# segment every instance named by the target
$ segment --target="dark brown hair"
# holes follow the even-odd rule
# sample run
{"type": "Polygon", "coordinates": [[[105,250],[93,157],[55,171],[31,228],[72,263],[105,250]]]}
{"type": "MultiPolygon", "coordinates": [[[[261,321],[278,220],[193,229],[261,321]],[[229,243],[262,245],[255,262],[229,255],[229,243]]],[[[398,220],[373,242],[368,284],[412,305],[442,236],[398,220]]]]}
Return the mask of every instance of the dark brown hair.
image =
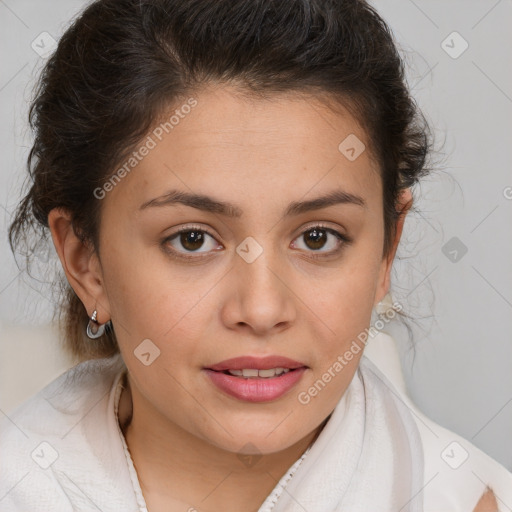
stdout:
{"type": "MultiPolygon", "coordinates": [[[[48,237],[48,214],[53,208],[62,207],[70,212],[75,233],[99,253],[100,200],[93,193],[128,155],[169,105],[211,83],[229,83],[254,96],[285,92],[309,92],[319,97],[327,96],[350,110],[367,132],[373,154],[380,165],[383,188],[385,237],[384,254],[389,250],[396,224],[396,201],[401,190],[412,186],[427,170],[426,161],[431,145],[428,125],[409,93],[404,76],[404,66],[388,26],[370,5],[360,0],[99,0],[89,5],[65,32],[41,73],[28,118],[36,138],[28,158],[29,190],[19,205],[9,231],[9,240],[14,253],[24,242],[29,255],[38,242],[28,233],[35,230],[39,239],[48,237]]],[[[87,311],[67,282],[62,282],[62,295],[58,310],[64,328],[66,348],[77,360],[109,356],[119,351],[113,329],[94,342],[86,338],[87,311]]]]}

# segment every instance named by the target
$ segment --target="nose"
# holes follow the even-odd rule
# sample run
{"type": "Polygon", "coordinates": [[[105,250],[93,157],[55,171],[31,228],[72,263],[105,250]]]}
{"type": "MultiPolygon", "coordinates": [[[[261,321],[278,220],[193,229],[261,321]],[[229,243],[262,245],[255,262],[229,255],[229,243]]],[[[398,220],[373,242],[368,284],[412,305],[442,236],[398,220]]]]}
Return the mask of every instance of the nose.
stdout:
{"type": "Polygon", "coordinates": [[[289,272],[285,272],[285,267],[271,251],[263,251],[254,261],[248,262],[242,257],[236,256],[233,269],[229,274],[229,282],[226,283],[228,292],[221,313],[224,324],[229,328],[260,336],[265,336],[282,331],[290,327],[296,318],[296,303],[297,299],[293,292],[293,286],[289,272]]]}

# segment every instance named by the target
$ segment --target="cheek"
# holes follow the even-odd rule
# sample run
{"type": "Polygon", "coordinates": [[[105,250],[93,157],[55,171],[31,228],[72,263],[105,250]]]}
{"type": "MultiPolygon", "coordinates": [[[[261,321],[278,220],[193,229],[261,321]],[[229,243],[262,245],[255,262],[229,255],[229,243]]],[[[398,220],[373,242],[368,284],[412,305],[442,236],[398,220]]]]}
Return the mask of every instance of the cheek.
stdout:
{"type": "Polygon", "coordinates": [[[145,248],[120,251],[121,243],[114,247],[114,239],[110,245],[105,247],[104,277],[110,303],[112,319],[120,345],[128,355],[145,339],[152,340],[161,351],[162,361],[167,358],[168,348],[172,346],[172,353],[169,357],[170,366],[178,359],[176,355],[191,357],[198,348],[197,343],[190,344],[190,340],[196,340],[206,335],[206,327],[211,320],[215,307],[211,292],[212,285],[219,280],[219,276],[210,276],[205,268],[196,267],[192,271],[179,267],[166,259],[165,255],[156,248],[145,248]],[[148,260],[148,253],[152,253],[151,261],[148,260]]]}
{"type": "Polygon", "coordinates": [[[319,289],[314,298],[319,309],[329,321],[328,323],[336,333],[336,340],[346,340],[348,336],[356,334],[368,327],[370,320],[377,288],[381,265],[380,261],[376,258],[371,256],[366,258],[360,253],[355,253],[350,261],[345,262],[342,269],[324,284],[323,291],[319,289]]]}
{"type": "Polygon", "coordinates": [[[310,299],[314,301],[316,311],[320,311],[319,317],[316,321],[318,329],[327,334],[318,342],[315,353],[316,361],[313,372],[299,391],[298,402],[306,406],[313,417],[319,417],[335,406],[352,379],[364,352],[365,341],[370,325],[376,286],[376,277],[378,273],[378,265],[361,265],[357,271],[352,268],[339,273],[336,279],[330,282],[323,292],[319,291],[310,299]]]}
{"type": "Polygon", "coordinates": [[[154,287],[158,273],[158,269],[147,263],[142,255],[132,247],[128,247],[124,240],[120,236],[108,237],[102,247],[102,259],[103,275],[110,305],[112,320],[120,346],[135,345],[147,338],[151,339],[158,331],[155,321],[162,318],[162,311],[165,307],[161,299],[161,288],[154,287]]]}

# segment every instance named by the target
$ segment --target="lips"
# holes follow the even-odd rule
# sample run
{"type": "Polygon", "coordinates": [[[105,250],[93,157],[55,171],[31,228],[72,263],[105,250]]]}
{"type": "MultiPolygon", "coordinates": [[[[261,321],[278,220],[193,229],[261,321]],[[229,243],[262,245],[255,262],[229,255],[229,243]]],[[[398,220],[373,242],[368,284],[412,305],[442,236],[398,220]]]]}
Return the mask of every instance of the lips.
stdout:
{"type": "Polygon", "coordinates": [[[277,368],[282,368],[292,370],[300,368],[308,367],[303,363],[281,356],[273,355],[264,357],[243,356],[222,361],[214,365],[207,367],[207,369],[220,372],[230,370],[239,370],[250,369],[265,370],[277,368]]]}
{"type": "Polygon", "coordinates": [[[237,358],[229,359],[203,369],[210,382],[219,390],[228,395],[242,401],[251,402],[267,402],[279,399],[297,385],[308,367],[302,363],[282,356],[270,356],[262,357],[243,356],[237,358]]]}

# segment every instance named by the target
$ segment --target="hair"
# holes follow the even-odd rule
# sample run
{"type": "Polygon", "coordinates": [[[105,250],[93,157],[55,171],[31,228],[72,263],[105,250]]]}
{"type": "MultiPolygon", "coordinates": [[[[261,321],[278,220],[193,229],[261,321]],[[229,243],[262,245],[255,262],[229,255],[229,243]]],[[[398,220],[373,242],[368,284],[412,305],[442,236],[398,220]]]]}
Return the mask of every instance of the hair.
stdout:
{"type": "MultiPolygon", "coordinates": [[[[29,122],[35,137],[27,161],[29,190],[19,204],[9,230],[9,242],[14,253],[23,243],[28,249],[27,264],[36,244],[28,232],[35,231],[41,239],[48,240],[48,213],[59,206],[69,212],[75,234],[99,254],[100,201],[93,192],[126,157],[170,105],[210,84],[232,84],[248,95],[264,97],[282,93],[308,93],[333,100],[351,112],[366,131],[373,155],[378,163],[383,187],[384,255],[390,250],[398,216],[396,205],[401,191],[414,185],[427,171],[426,160],[431,148],[429,126],[406,86],[404,66],[388,26],[374,9],[363,0],[98,0],[87,6],[66,31],[41,72],[29,113],[29,122]]],[[[87,311],[65,278],[56,311],[63,329],[65,348],[78,360],[111,356],[119,352],[114,329],[109,329],[93,343],[86,337],[87,311]]]]}

